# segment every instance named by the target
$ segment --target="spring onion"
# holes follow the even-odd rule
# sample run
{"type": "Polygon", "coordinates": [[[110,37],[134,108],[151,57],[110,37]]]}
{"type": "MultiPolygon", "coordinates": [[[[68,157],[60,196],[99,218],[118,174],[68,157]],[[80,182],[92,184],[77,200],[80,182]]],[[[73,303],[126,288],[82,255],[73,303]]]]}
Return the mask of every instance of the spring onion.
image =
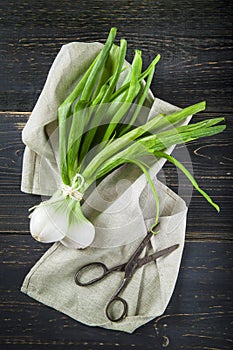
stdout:
{"type": "Polygon", "coordinates": [[[205,109],[205,102],[201,102],[168,115],[158,115],[141,125],[139,120],[153,78],[156,65],[159,61],[161,55],[157,55],[145,71],[142,71],[142,52],[136,49],[131,68],[124,65],[127,46],[126,40],[121,39],[119,46],[115,44],[116,28],[112,28],[102,49],[71,93],[58,108],[60,172],[62,183],[61,188],[48,200],[35,207],[30,216],[30,228],[32,236],[39,241],[46,243],[60,241],[67,247],[75,249],[88,247],[95,238],[95,229],[92,223],[84,216],[81,205],[83,197],[88,189],[96,180],[100,180],[118,167],[126,163],[133,163],[144,173],[153,193],[156,206],[155,221],[150,230],[158,223],[159,215],[159,202],[155,187],[148,170],[149,166],[144,159],[149,155],[153,155],[157,159],[164,158],[182,170],[192,184],[211,205],[219,212],[219,207],[198,185],[196,181],[184,166],[173,157],[166,153],[166,149],[171,146],[184,143],[221,132],[225,129],[225,124],[220,124],[224,118],[215,118],[188,125],[180,125],[186,118],[205,109]]]}

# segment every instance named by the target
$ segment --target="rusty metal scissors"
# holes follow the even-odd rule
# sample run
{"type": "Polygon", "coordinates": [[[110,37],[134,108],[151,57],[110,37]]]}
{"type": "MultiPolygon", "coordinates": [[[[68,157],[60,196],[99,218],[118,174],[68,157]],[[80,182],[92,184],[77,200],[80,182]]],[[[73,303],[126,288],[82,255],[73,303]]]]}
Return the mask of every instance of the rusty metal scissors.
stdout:
{"type": "Polygon", "coordinates": [[[105,311],[107,317],[110,321],[117,322],[123,320],[127,316],[128,312],[128,305],[126,301],[118,295],[126,288],[135,272],[138,269],[144,265],[156,260],[158,258],[171,253],[179,247],[179,244],[176,244],[164,249],[147,256],[140,258],[140,256],[144,248],[148,246],[150,240],[153,234],[150,230],[130,258],[128,262],[109,268],[102,262],[97,262],[89,263],[83,266],[76,272],[75,277],[75,283],[80,286],[89,286],[98,282],[107,277],[111,273],[116,271],[120,272],[124,272],[124,276],[122,282],[120,286],[110,300],[107,305],[105,311]],[[113,306],[116,302],[120,302],[123,307],[119,317],[114,317],[113,312],[113,306]],[[89,279],[85,279],[85,274],[88,275],[88,271],[95,269],[98,270],[98,269],[102,272],[97,277],[89,279]]]}

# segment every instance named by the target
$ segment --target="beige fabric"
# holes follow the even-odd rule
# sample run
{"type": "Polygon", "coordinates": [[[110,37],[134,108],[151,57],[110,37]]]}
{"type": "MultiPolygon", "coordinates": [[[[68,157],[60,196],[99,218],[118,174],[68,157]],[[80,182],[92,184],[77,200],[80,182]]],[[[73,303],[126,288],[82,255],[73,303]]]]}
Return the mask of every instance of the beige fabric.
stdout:
{"type": "MultiPolygon", "coordinates": [[[[107,303],[118,287],[122,277],[122,273],[114,273],[105,280],[95,285],[87,287],[79,287],[74,282],[74,274],[79,267],[89,262],[98,261],[104,262],[109,268],[127,260],[140,242],[148,229],[153,222],[155,214],[154,199],[144,177],[138,173],[132,165],[128,165],[112,173],[92,192],[83,205],[83,211],[94,223],[96,230],[96,237],[91,247],[84,250],[75,250],[67,249],[59,243],[54,244],[44,255],[32,269],[26,277],[22,287],[22,291],[35,299],[60,311],[85,324],[129,332],[133,332],[138,327],[164,312],[172,294],[178,274],[184,242],[187,208],[184,201],[177,195],[156,179],[156,175],[165,162],[161,159],[150,171],[156,185],[160,200],[160,233],[152,238],[150,252],[156,251],[176,243],[181,244],[179,248],[173,253],[139,269],[122,295],[127,301],[129,305],[129,316],[124,320],[118,323],[107,321],[104,310],[107,303]],[[116,191],[118,196],[112,196],[116,191]],[[96,215],[100,210],[102,214],[96,215]]],[[[50,70],[45,86],[23,132],[23,141],[26,145],[24,156],[21,188],[23,192],[44,195],[52,195],[60,184],[60,178],[58,168],[58,143],[56,131],[57,123],[57,108],[67,95],[67,89],[73,86],[102,47],[100,43],[72,43],[62,47],[50,70]]],[[[151,108],[149,118],[160,113],[170,113],[178,108],[156,98],[150,93],[147,103],[151,108]]],[[[173,148],[168,149],[170,153],[173,148]]]]}
{"type": "MultiPolygon", "coordinates": [[[[121,322],[116,323],[108,321],[105,315],[106,304],[119,286],[122,278],[122,273],[117,272],[109,276],[104,280],[92,286],[86,287],[80,287],[75,284],[74,277],[76,270],[87,263],[95,261],[102,261],[109,267],[126,262],[141,240],[141,238],[129,244],[112,248],[88,248],[84,250],[70,250],[58,243],[54,244],[37,263],[28,274],[22,286],[22,291],[37,300],[60,311],[85,324],[93,326],[100,326],[106,328],[128,332],[132,332],[140,326],[163,313],[171,297],[179,270],[180,261],[183,248],[186,218],[186,207],[183,201],[165,186],[158,184],[157,188],[160,193],[160,198],[165,200],[164,211],[160,218],[161,231],[152,241],[155,251],[179,242],[180,247],[168,256],[159,258],[155,263],[151,263],[138,270],[122,295],[129,305],[129,316],[121,322]]],[[[149,226],[149,220],[144,223],[149,226]]]]}

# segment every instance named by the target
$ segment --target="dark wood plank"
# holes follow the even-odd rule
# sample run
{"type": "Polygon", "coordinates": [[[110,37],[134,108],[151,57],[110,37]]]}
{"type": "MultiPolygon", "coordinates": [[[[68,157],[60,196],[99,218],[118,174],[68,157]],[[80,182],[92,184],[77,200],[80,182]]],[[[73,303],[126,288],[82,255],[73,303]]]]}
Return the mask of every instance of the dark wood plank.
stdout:
{"type": "Polygon", "coordinates": [[[29,236],[7,235],[0,235],[1,246],[0,287],[0,303],[1,323],[0,348],[5,350],[12,349],[44,349],[48,348],[61,349],[65,347],[78,347],[78,349],[128,349],[132,348],[139,349],[184,349],[231,349],[232,341],[231,325],[232,319],[231,305],[232,299],[232,243],[202,242],[187,241],[178,280],[174,294],[164,315],[150,322],[137,330],[131,335],[85,326],[56,311],[41,304],[23,294],[19,290],[24,277],[28,271],[42,255],[49,246],[37,243],[29,236]]]}
{"type": "MultiPolygon", "coordinates": [[[[232,121],[230,115],[226,115],[227,129],[224,133],[215,136],[190,143],[186,150],[182,147],[178,147],[174,154],[178,157],[181,157],[187,167],[193,166],[193,172],[200,186],[204,189],[218,202],[221,207],[220,215],[194,190],[190,199],[191,184],[184,178],[178,178],[176,169],[167,163],[163,170],[160,173],[160,179],[175,191],[179,193],[189,203],[191,198],[188,220],[187,233],[187,238],[196,239],[232,239],[232,235],[233,219],[231,214],[232,210],[232,199],[233,195],[232,182],[232,121]],[[200,212],[205,214],[200,216],[200,212]]],[[[28,231],[28,209],[34,205],[40,203],[40,197],[24,194],[20,192],[21,171],[24,146],[21,140],[21,132],[29,115],[26,113],[0,113],[0,135],[1,139],[0,144],[0,192],[1,200],[0,205],[1,225],[0,232],[17,233],[23,234],[28,231]],[[17,210],[15,210],[15,204],[17,200],[17,210]]],[[[216,114],[201,113],[193,118],[198,121],[208,117],[216,116],[216,114]]]]}
{"type": "MultiPolygon", "coordinates": [[[[178,1],[120,0],[80,0],[73,2],[66,0],[53,2],[42,0],[0,1],[0,111],[11,111],[11,113],[0,113],[0,285],[0,350],[95,349],[174,349],[220,350],[233,348],[232,327],[232,231],[233,227],[232,208],[232,146],[233,76],[232,72],[233,48],[233,3],[229,0],[182,0],[178,1]],[[190,143],[184,156],[184,147],[177,147],[174,155],[182,158],[186,166],[191,167],[200,186],[208,192],[222,207],[219,215],[194,191],[188,213],[186,244],[177,286],[165,314],[139,329],[132,335],[85,326],[56,311],[41,304],[19,292],[19,288],[26,273],[49,247],[32,240],[28,230],[28,208],[39,202],[41,197],[20,193],[20,186],[23,146],[20,133],[29,115],[24,112],[31,111],[37,100],[51,65],[62,45],[75,41],[99,41],[103,43],[111,26],[118,27],[117,42],[122,36],[128,40],[128,61],[132,60],[135,47],[142,50],[145,68],[158,52],[162,55],[152,86],[155,95],[178,106],[184,107],[203,99],[207,100],[207,112],[194,117],[199,121],[208,116],[226,115],[227,129],[222,135],[190,143]]],[[[167,163],[160,175],[161,180],[189,201],[191,185],[180,179],[174,167],[167,163]]]]}
{"type": "Polygon", "coordinates": [[[31,111],[42,88],[49,69],[55,57],[62,45],[74,41],[104,41],[111,26],[115,25],[118,29],[117,41],[124,36],[128,41],[128,59],[131,61],[135,47],[143,51],[144,65],[145,67],[158,51],[162,56],[152,88],[157,96],[181,107],[205,99],[209,102],[209,111],[220,112],[230,112],[232,108],[232,57],[232,2],[227,0],[212,1],[208,0],[180,0],[178,4],[176,0],[162,1],[134,0],[133,1],[115,0],[111,1],[105,0],[92,1],[82,0],[72,2],[68,0],[58,1],[55,7],[52,1],[16,1],[0,1],[0,12],[2,16],[0,24],[0,64],[2,68],[0,74],[1,87],[0,92],[0,110],[6,110],[31,111]]]}

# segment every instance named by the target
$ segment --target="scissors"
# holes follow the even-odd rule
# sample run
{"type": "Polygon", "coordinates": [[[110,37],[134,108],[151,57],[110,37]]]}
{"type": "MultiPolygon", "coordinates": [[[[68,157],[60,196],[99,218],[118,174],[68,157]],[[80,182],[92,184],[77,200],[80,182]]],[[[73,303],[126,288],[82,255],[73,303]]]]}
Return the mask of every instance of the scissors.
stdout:
{"type": "Polygon", "coordinates": [[[117,322],[123,320],[127,316],[128,312],[128,305],[126,301],[119,296],[127,286],[132,278],[137,269],[165,255],[169,254],[178,248],[180,244],[176,244],[164,249],[147,256],[140,258],[140,256],[144,248],[148,245],[151,238],[154,232],[149,231],[138,247],[135,251],[130,258],[128,262],[109,268],[102,262],[95,262],[89,263],[83,266],[76,272],[75,277],[75,283],[80,286],[89,286],[98,282],[105,278],[112,273],[116,271],[120,272],[124,272],[124,276],[121,284],[106,306],[105,312],[108,319],[113,322],[117,322]],[[100,276],[87,280],[84,279],[84,274],[88,275],[88,271],[96,269],[100,269],[101,271],[100,276]],[[118,317],[113,315],[113,307],[116,302],[122,304],[121,308],[120,317],[118,312],[118,317]]]}

